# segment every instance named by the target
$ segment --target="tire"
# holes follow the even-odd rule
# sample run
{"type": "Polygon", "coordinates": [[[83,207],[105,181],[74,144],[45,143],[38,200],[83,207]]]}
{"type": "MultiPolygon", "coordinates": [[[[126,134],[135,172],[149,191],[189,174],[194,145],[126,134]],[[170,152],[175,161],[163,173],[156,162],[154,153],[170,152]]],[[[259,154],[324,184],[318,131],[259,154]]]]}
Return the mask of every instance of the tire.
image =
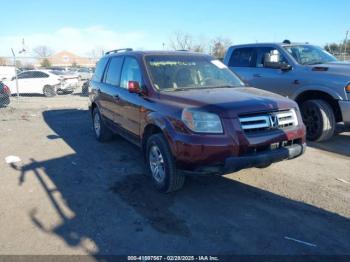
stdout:
{"type": "Polygon", "coordinates": [[[93,111],[92,117],[92,121],[94,133],[96,138],[99,142],[104,142],[108,141],[112,139],[113,135],[112,131],[107,127],[103,120],[99,111],[97,107],[95,107],[93,111]]]}
{"type": "Polygon", "coordinates": [[[170,149],[168,144],[165,138],[162,134],[153,134],[147,141],[146,152],[145,150],[146,158],[146,164],[148,172],[149,173],[156,188],[160,191],[166,193],[172,192],[180,189],[183,187],[185,180],[185,176],[181,174],[177,171],[173,156],[170,149]],[[157,162],[163,167],[158,169],[160,175],[156,176],[155,160],[155,156],[160,153],[161,160],[157,162]]]}
{"type": "Polygon", "coordinates": [[[44,86],[43,91],[44,96],[47,97],[51,97],[56,96],[56,92],[54,87],[49,85],[45,85],[47,86],[44,86]]]}
{"type": "Polygon", "coordinates": [[[335,117],[332,107],[326,101],[322,100],[308,100],[302,104],[301,109],[303,120],[306,126],[307,132],[306,137],[307,135],[307,140],[312,141],[320,142],[328,140],[334,135],[335,131],[336,124],[335,117]]]}

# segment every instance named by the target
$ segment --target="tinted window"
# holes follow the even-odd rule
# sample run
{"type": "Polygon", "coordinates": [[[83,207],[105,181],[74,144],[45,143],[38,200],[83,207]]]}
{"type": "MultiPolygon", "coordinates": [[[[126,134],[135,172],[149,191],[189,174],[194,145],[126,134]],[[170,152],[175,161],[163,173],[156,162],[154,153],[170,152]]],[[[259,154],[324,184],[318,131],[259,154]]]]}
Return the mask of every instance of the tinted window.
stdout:
{"type": "Polygon", "coordinates": [[[130,57],[126,57],[125,60],[123,67],[120,86],[124,88],[127,88],[128,86],[128,81],[137,81],[140,83],[140,87],[142,84],[142,80],[141,71],[138,63],[136,59],[130,57]]]}
{"type": "Polygon", "coordinates": [[[119,56],[120,57],[113,57],[110,62],[108,68],[106,75],[105,82],[108,84],[112,85],[119,86],[119,85],[121,70],[123,62],[123,57],[119,56]]]}
{"type": "Polygon", "coordinates": [[[230,59],[229,64],[230,67],[255,67],[256,65],[256,49],[254,48],[240,48],[234,50],[230,59]]]}
{"type": "Polygon", "coordinates": [[[108,61],[108,58],[101,58],[96,67],[95,73],[92,79],[93,81],[97,81],[100,82],[102,78],[104,70],[108,61]]]}
{"type": "Polygon", "coordinates": [[[32,76],[32,72],[23,72],[18,75],[18,79],[23,79],[30,78],[34,77],[32,76]]]}
{"type": "Polygon", "coordinates": [[[31,77],[36,78],[48,78],[49,76],[49,75],[43,72],[37,71],[33,71],[31,75],[31,77]]]}

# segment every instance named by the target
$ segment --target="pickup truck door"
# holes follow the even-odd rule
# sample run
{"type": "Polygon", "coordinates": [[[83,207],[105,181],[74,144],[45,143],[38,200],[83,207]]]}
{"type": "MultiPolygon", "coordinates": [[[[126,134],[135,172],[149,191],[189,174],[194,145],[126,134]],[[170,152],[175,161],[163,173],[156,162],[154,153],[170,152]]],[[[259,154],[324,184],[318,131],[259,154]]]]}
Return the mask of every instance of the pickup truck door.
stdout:
{"type": "Polygon", "coordinates": [[[285,96],[289,96],[293,93],[293,89],[298,83],[295,72],[292,70],[283,71],[278,68],[270,68],[265,65],[264,60],[266,54],[273,52],[278,53],[279,61],[287,64],[291,64],[283,55],[280,51],[273,47],[258,47],[257,50],[257,61],[256,68],[254,68],[254,72],[251,79],[249,80],[249,84],[254,87],[275,93],[285,96]]]}

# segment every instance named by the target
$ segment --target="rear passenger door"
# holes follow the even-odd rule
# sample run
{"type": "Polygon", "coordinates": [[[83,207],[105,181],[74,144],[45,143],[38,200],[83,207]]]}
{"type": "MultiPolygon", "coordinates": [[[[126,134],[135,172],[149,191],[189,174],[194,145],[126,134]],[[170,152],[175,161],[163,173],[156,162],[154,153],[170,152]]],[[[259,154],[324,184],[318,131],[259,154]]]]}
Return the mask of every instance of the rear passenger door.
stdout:
{"type": "Polygon", "coordinates": [[[243,81],[249,85],[251,85],[251,82],[254,77],[256,66],[257,53],[255,48],[249,47],[241,47],[243,48],[238,48],[234,49],[228,62],[228,67],[240,77],[243,81]]]}
{"type": "Polygon", "coordinates": [[[103,84],[101,88],[101,97],[103,97],[103,107],[104,115],[116,125],[121,126],[122,110],[120,106],[120,81],[121,69],[123,64],[124,58],[123,56],[115,56],[111,57],[107,66],[103,79],[103,84]]]}

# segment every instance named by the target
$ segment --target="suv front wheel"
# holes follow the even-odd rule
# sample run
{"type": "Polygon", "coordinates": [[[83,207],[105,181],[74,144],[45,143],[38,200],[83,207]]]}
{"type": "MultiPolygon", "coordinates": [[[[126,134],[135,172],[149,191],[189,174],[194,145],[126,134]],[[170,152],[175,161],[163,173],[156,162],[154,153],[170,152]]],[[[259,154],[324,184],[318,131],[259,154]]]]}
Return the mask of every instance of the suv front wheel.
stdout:
{"type": "Polygon", "coordinates": [[[319,142],[328,140],[332,137],[335,131],[335,127],[336,123],[334,113],[332,107],[326,101],[322,100],[308,100],[302,104],[301,109],[302,116],[307,130],[306,136],[309,141],[315,141],[319,142]]]}
{"type": "Polygon", "coordinates": [[[145,155],[146,153],[147,168],[153,182],[157,189],[161,191],[166,193],[178,190],[183,187],[185,179],[184,175],[179,174],[176,168],[174,160],[171,151],[167,142],[165,138],[162,134],[153,134],[148,140],[145,155]]]}

